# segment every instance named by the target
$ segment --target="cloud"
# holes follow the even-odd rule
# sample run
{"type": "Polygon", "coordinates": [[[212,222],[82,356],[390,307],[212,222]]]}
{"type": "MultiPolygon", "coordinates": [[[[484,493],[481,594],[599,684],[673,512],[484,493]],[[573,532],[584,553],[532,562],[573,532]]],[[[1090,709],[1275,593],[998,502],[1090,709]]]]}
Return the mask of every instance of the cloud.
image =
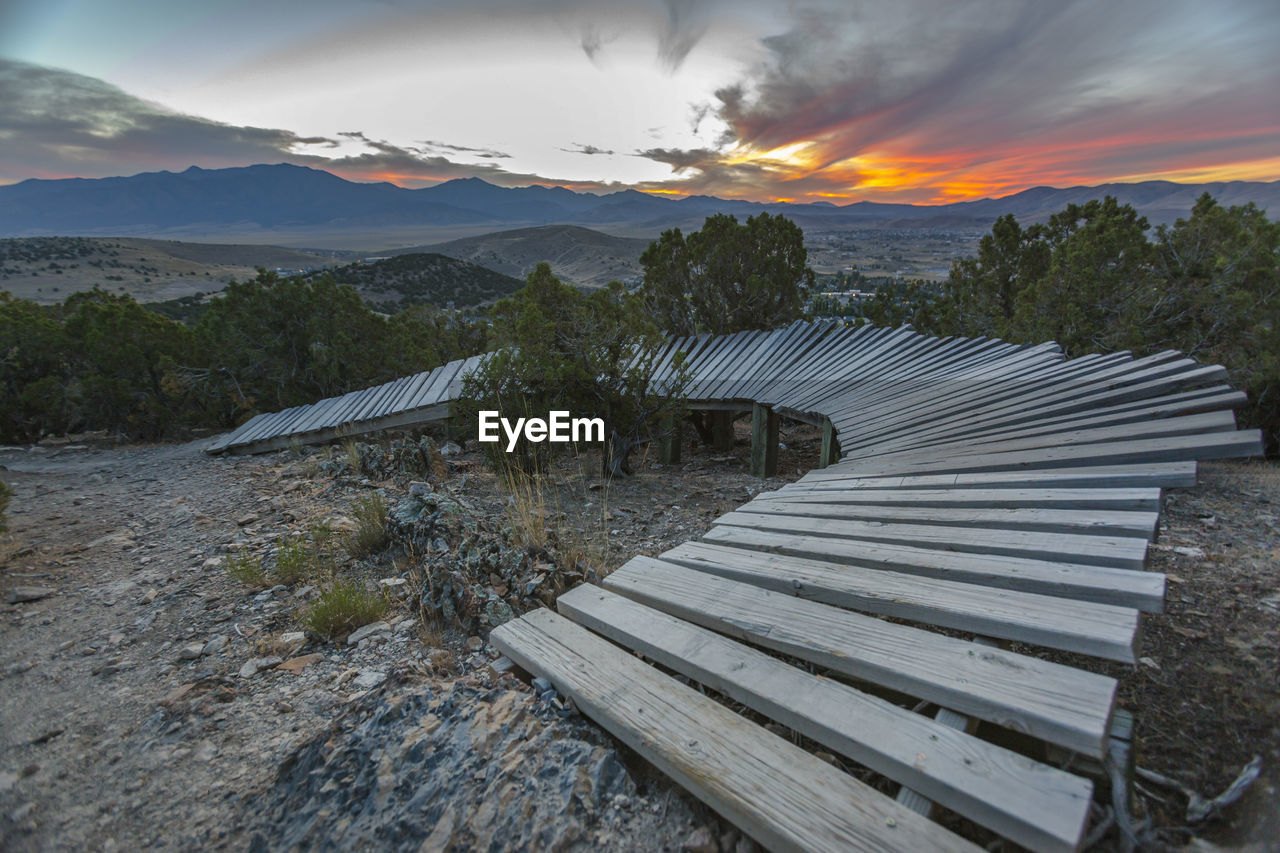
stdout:
{"type": "MultiPolygon", "coordinates": [[[[98,79],[70,72],[0,58],[0,183],[28,178],[103,177],[166,169],[180,171],[192,165],[213,168],[284,162],[324,169],[352,180],[389,180],[405,186],[422,186],[453,178],[479,176],[494,183],[511,186],[557,182],[533,173],[509,171],[489,161],[511,157],[500,151],[431,140],[416,146],[402,146],[355,131],[337,133],[336,138],[299,135],[283,129],[234,126],[178,113],[136,97],[98,79]],[[439,152],[468,155],[483,162],[462,164],[439,152]],[[357,142],[364,150],[346,155],[336,151],[357,142]]],[[[592,182],[578,181],[575,186],[594,189],[592,182]]]]}
{"type": "Polygon", "coordinates": [[[1280,121],[1258,105],[1274,102],[1280,68],[1269,56],[1280,31],[1280,20],[1265,3],[1239,2],[1208,11],[1195,4],[1143,0],[1121,4],[1090,0],[1054,4],[1001,0],[957,4],[943,0],[923,0],[909,4],[836,2],[796,4],[786,28],[760,40],[761,57],[736,80],[726,82],[709,102],[694,106],[693,127],[718,121],[717,157],[700,148],[682,152],[659,147],[640,154],[671,166],[678,185],[700,191],[742,192],[743,162],[755,162],[768,180],[769,193],[788,196],[798,190],[856,197],[910,193],[913,200],[939,200],[1022,188],[1030,183],[1092,182],[1197,160],[1226,163],[1259,159],[1280,145],[1280,121]]]}
{"type": "Polygon", "coordinates": [[[0,58],[0,179],[14,180],[32,176],[102,176],[160,168],[185,168],[194,163],[217,166],[279,161],[285,154],[317,146],[332,146],[332,139],[300,136],[287,130],[227,125],[174,112],[137,98],[96,78],[0,58]]]}
{"type": "Polygon", "coordinates": [[[673,72],[679,69],[689,54],[706,33],[707,23],[703,10],[696,0],[664,0],[665,22],[658,35],[658,54],[660,62],[669,71],[673,72]]]}
{"type": "Polygon", "coordinates": [[[593,145],[584,145],[575,142],[570,143],[571,147],[558,149],[564,152],[587,155],[612,155],[616,153],[614,150],[607,149],[603,149],[593,145]]]}

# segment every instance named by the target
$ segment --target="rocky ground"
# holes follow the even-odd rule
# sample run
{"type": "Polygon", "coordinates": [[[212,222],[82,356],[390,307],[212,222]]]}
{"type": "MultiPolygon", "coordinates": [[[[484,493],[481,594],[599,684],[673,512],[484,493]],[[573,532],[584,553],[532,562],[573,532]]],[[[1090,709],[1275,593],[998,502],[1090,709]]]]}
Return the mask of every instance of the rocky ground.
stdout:
{"type": "MultiPolygon", "coordinates": [[[[0,549],[0,708],[0,847],[5,849],[280,848],[750,850],[751,845],[546,689],[503,670],[483,638],[490,623],[552,598],[564,586],[599,575],[637,553],[656,554],[704,530],[709,519],[794,477],[817,456],[817,432],[804,426],[785,430],[779,478],[763,482],[746,474],[745,425],[739,424],[739,445],[728,453],[686,450],[686,462],[665,466],[639,458],[640,476],[603,488],[594,477],[598,459],[566,460],[544,473],[545,488],[515,495],[472,454],[427,458],[418,473],[396,469],[404,453],[359,448],[210,459],[193,444],[118,448],[98,442],[0,450],[3,477],[15,488],[8,535],[0,549]],[[357,500],[381,494],[392,518],[391,546],[360,558],[340,553],[329,570],[385,595],[390,607],[371,628],[330,641],[306,632],[303,615],[328,581],[316,575],[273,585],[246,585],[226,572],[227,556],[246,553],[271,566],[283,539],[352,529],[357,500]]],[[[1152,566],[1171,575],[1168,613],[1148,619],[1143,663],[1122,673],[1122,704],[1138,712],[1138,763],[1208,795],[1219,793],[1254,755],[1263,755],[1263,777],[1222,819],[1196,833],[1226,845],[1252,841],[1275,809],[1274,768],[1280,765],[1280,691],[1277,676],[1280,473],[1260,462],[1204,465],[1200,488],[1171,491],[1152,566]]],[[[1137,808],[1166,828],[1182,824],[1183,795],[1148,783],[1137,808]]],[[[1190,836],[1172,829],[1163,838],[1179,844],[1190,836]]]]}

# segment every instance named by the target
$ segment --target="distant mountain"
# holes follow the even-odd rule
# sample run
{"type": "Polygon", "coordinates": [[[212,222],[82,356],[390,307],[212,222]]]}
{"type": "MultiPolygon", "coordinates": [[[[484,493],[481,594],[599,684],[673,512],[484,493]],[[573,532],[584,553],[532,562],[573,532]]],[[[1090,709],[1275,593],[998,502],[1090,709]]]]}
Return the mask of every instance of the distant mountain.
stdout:
{"type": "Polygon", "coordinates": [[[387,183],[354,183],[320,170],[284,164],[208,170],[192,167],[180,173],[161,172],[102,179],[30,180],[0,188],[0,236],[78,235],[191,236],[236,233],[271,239],[271,234],[367,234],[385,231],[493,228],[557,224],[576,224],[653,234],[670,225],[695,226],[707,215],[722,212],[745,216],[764,211],[788,215],[804,227],[987,227],[1000,215],[1010,212],[1025,220],[1041,219],[1069,203],[1111,194],[1134,205],[1154,223],[1185,216],[1200,193],[1208,191],[1226,205],[1252,201],[1273,212],[1280,211],[1280,183],[1233,182],[1189,185],[1160,181],[1059,189],[1041,186],[1002,198],[941,205],[918,205],[859,202],[843,206],[827,204],[765,204],[697,196],[676,200],[629,190],[598,196],[556,187],[501,188],[474,177],[412,191],[387,183]]]}
{"type": "Polygon", "coordinates": [[[638,280],[641,275],[639,257],[649,244],[650,240],[612,236],[598,231],[572,225],[552,225],[503,231],[427,246],[400,250],[396,253],[426,251],[464,260],[522,279],[541,261],[549,261],[555,274],[565,281],[584,286],[601,286],[613,280],[627,282],[638,280]]]}
{"type": "Polygon", "coordinates": [[[406,253],[392,257],[372,259],[327,270],[339,283],[350,284],[371,307],[386,313],[392,313],[410,305],[427,303],[440,307],[470,307],[494,301],[519,289],[525,282],[468,261],[433,253],[406,253]]]}

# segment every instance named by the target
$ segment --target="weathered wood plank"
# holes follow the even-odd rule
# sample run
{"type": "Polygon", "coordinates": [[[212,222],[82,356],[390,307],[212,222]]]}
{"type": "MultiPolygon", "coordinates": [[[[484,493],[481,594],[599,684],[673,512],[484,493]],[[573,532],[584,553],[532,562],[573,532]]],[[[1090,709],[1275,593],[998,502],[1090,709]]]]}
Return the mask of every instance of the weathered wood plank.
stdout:
{"type": "Polygon", "coordinates": [[[925,792],[939,803],[1032,850],[1075,851],[1088,815],[1092,785],[1085,780],[980,740],[832,679],[812,675],[762,652],[598,587],[583,585],[559,597],[558,610],[575,621],[745,705],[891,779],[925,792]]]}
{"type": "Polygon", "coordinates": [[[663,561],[802,598],[880,615],[1131,663],[1137,661],[1140,639],[1138,610],[1131,608],[988,587],[796,557],[787,557],[700,542],[687,542],[660,555],[663,561]]]}
{"type": "Polygon", "coordinates": [[[997,555],[964,553],[909,546],[771,532],[742,527],[716,526],[703,535],[702,541],[761,551],[981,585],[1136,608],[1148,612],[1161,612],[1163,608],[1165,581],[1164,575],[1156,572],[1138,571],[997,555]]]}
{"type": "Polygon", "coordinates": [[[751,529],[920,547],[967,553],[1021,557],[1137,570],[1144,567],[1147,548],[1146,540],[1138,537],[1096,536],[988,528],[980,529],[921,524],[900,524],[850,519],[819,518],[764,512],[747,512],[739,510],[721,516],[712,523],[718,526],[746,527],[751,529]]]}
{"type": "Polygon", "coordinates": [[[1119,511],[1094,508],[1082,510],[1031,508],[913,507],[834,503],[811,501],[797,502],[757,498],[738,508],[738,512],[853,520],[897,524],[919,524],[988,529],[1003,529],[1088,535],[1153,538],[1159,518],[1158,512],[1119,511]]]}
{"type": "Polygon", "coordinates": [[[996,649],[718,577],[645,557],[636,557],[604,579],[604,587],[643,603],[741,640],[795,656],[845,674],[942,705],[1095,756],[1102,754],[1116,683],[1110,678],[1030,657],[996,649]]]}
{"type": "Polygon", "coordinates": [[[490,641],[524,669],[547,678],[585,713],[720,814],[772,850],[881,851],[892,850],[980,851],[977,847],[912,812],[850,776],[830,766],[698,692],[666,676],[580,626],[548,610],[536,610],[493,630],[490,641]]]}
{"type": "Polygon", "coordinates": [[[852,487],[840,490],[798,490],[785,487],[755,496],[754,501],[773,501],[798,504],[826,504],[894,508],[1061,509],[1080,511],[1090,509],[1158,513],[1161,507],[1161,491],[1157,488],[1119,489],[1066,489],[1002,488],[905,489],[852,487]]]}

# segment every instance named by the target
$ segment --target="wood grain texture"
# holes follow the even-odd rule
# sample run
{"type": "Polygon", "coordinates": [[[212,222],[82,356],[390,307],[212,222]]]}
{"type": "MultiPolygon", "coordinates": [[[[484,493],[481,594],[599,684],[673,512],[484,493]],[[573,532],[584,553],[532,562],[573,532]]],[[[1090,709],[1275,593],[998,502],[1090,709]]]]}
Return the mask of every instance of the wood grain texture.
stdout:
{"type": "Polygon", "coordinates": [[[583,585],[559,597],[558,610],[581,624],[723,694],[896,781],[916,788],[945,806],[1029,848],[1048,851],[1073,851],[1078,846],[1088,813],[1092,785],[1088,781],[1044,765],[836,681],[807,673],[757,650],[595,586],[583,585]]]}
{"type": "Polygon", "coordinates": [[[605,579],[604,587],[652,607],[739,639],[810,661],[833,670],[966,713],[1094,756],[1101,754],[1114,697],[1115,680],[1100,675],[934,633],[726,579],[649,558],[637,556],[605,579]]]}
{"type": "Polygon", "coordinates": [[[800,851],[976,851],[982,850],[688,687],[663,674],[569,620],[543,608],[494,629],[490,640],[521,667],[546,678],[581,710],[693,794],[765,846],[773,850],[800,851]]]}

